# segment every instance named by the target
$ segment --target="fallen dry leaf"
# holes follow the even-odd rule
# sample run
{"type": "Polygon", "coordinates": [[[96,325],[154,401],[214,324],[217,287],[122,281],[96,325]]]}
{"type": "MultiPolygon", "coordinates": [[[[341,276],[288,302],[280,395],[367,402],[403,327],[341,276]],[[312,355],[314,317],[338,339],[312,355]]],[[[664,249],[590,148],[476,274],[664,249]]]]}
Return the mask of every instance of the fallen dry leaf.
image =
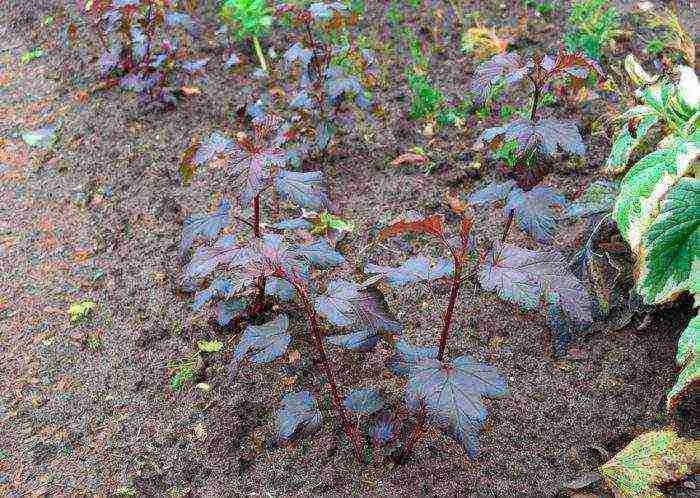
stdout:
{"type": "Polygon", "coordinates": [[[393,160],[390,164],[393,166],[399,166],[406,163],[411,164],[422,164],[428,162],[428,158],[423,155],[415,153],[404,153],[393,160]]]}

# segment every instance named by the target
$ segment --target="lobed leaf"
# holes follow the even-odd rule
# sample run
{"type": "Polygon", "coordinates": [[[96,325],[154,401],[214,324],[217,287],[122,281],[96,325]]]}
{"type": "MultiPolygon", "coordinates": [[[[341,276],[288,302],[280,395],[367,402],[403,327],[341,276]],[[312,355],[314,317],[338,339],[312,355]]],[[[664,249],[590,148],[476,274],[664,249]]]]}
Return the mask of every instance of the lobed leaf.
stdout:
{"type": "Polygon", "coordinates": [[[582,322],[592,322],[592,316],[590,299],[584,287],[568,269],[566,259],[556,251],[537,252],[506,244],[502,246],[496,245],[488,255],[479,273],[479,282],[486,291],[496,291],[500,298],[526,309],[537,309],[541,298],[552,294],[567,316],[582,322]]]}
{"type": "Polygon", "coordinates": [[[184,256],[187,251],[191,246],[194,240],[198,236],[202,236],[209,240],[211,240],[218,236],[221,230],[230,224],[231,219],[229,214],[230,208],[230,202],[226,199],[222,199],[216,212],[211,214],[197,215],[192,215],[185,220],[183,228],[183,232],[179,250],[180,257],[184,256]]]}
{"type": "Polygon", "coordinates": [[[288,302],[292,300],[295,294],[295,290],[290,283],[283,279],[275,277],[268,277],[266,280],[265,294],[271,296],[275,296],[283,302],[288,302]]]}
{"type": "Polygon", "coordinates": [[[223,278],[219,278],[210,283],[208,288],[196,292],[193,307],[193,311],[197,311],[215,296],[220,295],[227,297],[227,298],[232,296],[241,290],[242,283],[223,278]]]}
{"type": "Polygon", "coordinates": [[[356,389],[350,392],[346,397],[343,402],[344,407],[350,411],[358,414],[371,415],[385,407],[386,401],[383,394],[375,388],[371,387],[370,388],[360,389],[356,389]]]}
{"type": "Polygon", "coordinates": [[[473,78],[470,84],[470,92],[474,97],[477,104],[483,103],[486,99],[492,87],[504,79],[509,85],[522,79],[530,72],[532,65],[526,61],[516,53],[506,53],[504,54],[497,54],[477,67],[473,78]]]}
{"type": "Polygon", "coordinates": [[[484,396],[494,398],[505,396],[508,392],[505,382],[493,366],[477,363],[467,355],[463,355],[450,362],[441,362],[436,359],[430,358],[419,361],[410,368],[406,392],[406,402],[411,411],[416,412],[423,407],[426,411],[428,418],[436,423],[445,434],[454,439],[461,445],[470,458],[476,458],[476,434],[483,427],[487,414],[483,401],[484,396]]]}
{"type": "Polygon", "coordinates": [[[409,259],[397,268],[386,266],[380,266],[372,264],[367,264],[365,268],[365,273],[382,275],[388,285],[396,287],[419,282],[428,282],[451,275],[454,270],[453,262],[440,258],[434,261],[424,256],[418,256],[409,259]]]}
{"type": "Polygon", "coordinates": [[[228,299],[217,302],[216,318],[217,322],[220,326],[225,327],[235,318],[243,315],[247,308],[246,304],[242,301],[238,299],[228,299]]]}
{"type": "Polygon", "coordinates": [[[540,152],[549,156],[554,156],[559,149],[571,154],[582,156],[585,152],[585,147],[581,136],[575,123],[569,120],[545,119],[534,121],[524,118],[519,118],[503,126],[486,129],[479,137],[478,141],[492,142],[497,139],[508,142],[516,141],[518,153],[522,153],[531,148],[537,148],[540,152]]]}
{"type": "Polygon", "coordinates": [[[401,337],[396,342],[395,346],[396,350],[393,356],[388,359],[385,366],[393,373],[403,377],[407,376],[411,368],[424,359],[432,359],[437,358],[437,347],[422,347],[416,346],[401,337]]]}
{"type": "Polygon", "coordinates": [[[511,190],[516,186],[516,182],[512,180],[500,183],[496,182],[489,183],[486,187],[474,192],[468,197],[467,202],[471,205],[478,205],[490,202],[506,199],[511,190]]]}
{"type": "Polygon", "coordinates": [[[295,246],[296,254],[308,260],[311,265],[323,269],[339,266],[345,262],[345,258],[338,252],[330,246],[327,240],[320,239],[309,245],[305,245],[295,246]]]}
{"type": "Polygon", "coordinates": [[[362,352],[368,352],[374,349],[378,343],[380,338],[374,331],[368,330],[362,330],[353,333],[326,337],[326,341],[330,344],[338,346],[348,350],[362,352]]]}
{"type": "Polygon", "coordinates": [[[383,297],[377,289],[366,287],[340,279],[331,281],[328,285],[326,293],[316,298],[314,305],[317,312],[333,324],[337,326],[354,326],[369,330],[384,330],[390,332],[401,332],[402,326],[390,315],[383,297]]]}
{"type": "Polygon", "coordinates": [[[245,329],[234,351],[232,363],[239,364],[244,357],[249,356],[250,362],[255,364],[268,363],[274,360],[285,353],[292,339],[291,335],[287,332],[289,323],[287,315],[283,314],[260,326],[248,325],[245,329]]]}
{"type": "Polygon", "coordinates": [[[283,444],[289,441],[305,437],[311,435],[319,430],[322,422],[321,413],[317,405],[310,392],[305,391],[294,393],[290,393],[284,396],[276,416],[276,435],[278,443],[283,444]]]}
{"type": "Polygon", "coordinates": [[[320,209],[327,205],[328,200],[324,190],[323,174],[319,171],[309,172],[296,172],[280,170],[275,181],[275,187],[283,199],[294,203],[301,208],[320,209]]]}
{"type": "Polygon", "coordinates": [[[543,242],[551,242],[557,224],[556,220],[557,216],[552,207],[557,206],[566,206],[566,200],[550,187],[540,185],[527,192],[517,187],[511,190],[504,212],[508,215],[511,210],[515,211],[515,219],[518,225],[522,230],[531,235],[537,240],[543,242]]]}
{"type": "Polygon", "coordinates": [[[239,198],[241,206],[247,206],[251,204],[254,197],[271,184],[272,166],[282,167],[286,161],[286,153],[282,148],[275,146],[260,149],[248,150],[234,144],[227,156],[231,171],[237,178],[237,184],[240,189],[239,198]]]}
{"type": "Polygon", "coordinates": [[[589,185],[584,194],[575,202],[569,205],[565,211],[564,217],[568,218],[583,218],[605,213],[611,212],[616,199],[618,187],[617,183],[604,180],[597,180],[589,185]]]}
{"type": "Polygon", "coordinates": [[[391,414],[383,413],[372,426],[369,434],[373,444],[376,447],[386,447],[393,443],[399,435],[400,426],[396,419],[391,414]]]}
{"type": "Polygon", "coordinates": [[[211,247],[206,246],[198,248],[189,263],[184,269],[185,277],[193,279],[205,277],[213,271],[217,267],[221,265],[228,265],[232,267],[243,266],[250,262],[251,255],[247,248],[236,245],[236,240],[231,236],[226,236],[219,239],[215,245],[211,247]]]}

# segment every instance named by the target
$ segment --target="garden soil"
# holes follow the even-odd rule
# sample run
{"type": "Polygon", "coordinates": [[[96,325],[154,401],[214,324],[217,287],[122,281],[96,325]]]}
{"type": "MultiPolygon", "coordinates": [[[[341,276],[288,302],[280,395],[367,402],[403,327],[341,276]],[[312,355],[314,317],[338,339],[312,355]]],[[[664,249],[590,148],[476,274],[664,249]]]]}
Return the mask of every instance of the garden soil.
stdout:
{"type": "MultiPolygon", "coordinates": [[[[65,30],[72,2],[3,0],[0,4],[0,436],[0,496],[110,496],[119,490],[142,496],[292,496],[296,495],[471,496],[553,496],[564,483],[594,468],[640,433],[668,425],[663,401],[677,374],[674,363],[677,338],[691,315],[688,301],[634,316],[624,328],[580,335],[563,358],[553,356],[551,334],[540,315],[524,313],[468,282],[460,295],[449,355],[467,353],[498,368],[512,390],[508,397],[487,402],[490,415],[473,462],[451,440],[429,427],[405,465],[392,465],[376,457],[368,466],[357,466],[336,422],[326,409],[323,428],[316,436],[284,449],[268,449],[275,409],[284,393],[307,388],[323,397],[318,366],[307,342],[297,339],[291,347],[301,353],[300,360],[285,358],[263,368],[250,368],[231,380],[224,369],[238,333],[217,329],[208,310],[193,315],[190,294],[180,292],[178,245],[183,221],[189,214],[213,208],[230,189],[220,162],[197,173],[191,186],[180,184],[178,158],[193,138],[204,139],[215,129],[232,134],[241,129],[236,113],[262,83],[252,78],[255,61],[248,47],[239,47],[244,64],[227,72],[222,64],[223,49],[207,34],[198,43],[211,59],[206,74],[190,82],[202,92],[182,102],[173,111],[141,113],[134,97],[117,89],[96,90],[95,53],[87,27],[71,43],[65,30]],[[223,353],[206,356],[197,381],[207,385],[174,391],[170,384],[173,363],[191,355],[203,338],[223,340],[223,353]],[[56,125],[56,144],[45,148],[27,146],[22,133],[56,125]],[[87,300],[96,303],[93,313],[81,323],[70,323],[67,308],[87,300]],[[21,63],[21,55],[38,48],[43,52],[37,60],[21,63]]],[[[443,193],[462,198],[492,177],[491,162],[475,167],[481,153],[472,149],[479,128],[496,124],[496,116],[478,123],[472,115],[463,130],[451,127],[426,137],[423,123],[407,120],[410,102],[403,72],[410,57],[404,47],[398,51],[385,16],[388,2],[367,1],[368,13],[360,27],[380,45],[383,74],[375,94],[383,112],[373,120],[359,120],[340,132],[327,156],[303,167],[325,171],[336,211],[355,225],[355,231],[339,247],[347,257],[344,274],[356,274],[366,262],[397,263],[421,250],[436,255],[435,248],[418,240],[372,245],[381,225],[410,208],[451,216],[443,193]],[[427,175],[419,164],[390,165],[390,161],[417,145],[429,151],[435,169],[427,175]]],[[[478,10],[482,25],[513,29],[516,50],[555,50],[565,29],[566,9],[557,8],[548,21],[514,2],[426,2],[419,12],[405,6],[406,20],[426,42],[437,35],[439,50],[431,55],[431,77],[451,101],[466,95],[474,61],[459,51],[459,17],[452,15],[451,4],[463,4],[463,21],[478,10]]],[[[591,133],[593,121],[619,104],[603,94],[584,103],[578,115],[589,154],[581,163],[559,162],[544,180],[572,199],[597,177],[611,143],[608,133],[591,133]]],[[[400,407],[405,384],[382,369],[391,349],[384,345],[368,357],[330,349],[343,387],[380,384],[392,406],[400,407]]],[[[419,289],[386,292],[388,305],[406,326],[406,336],[422,345],[431,345],[441,319],[440,309],[419,289]]],[[[504,220],[500,208],[477,208],[475,231],[480,248],[498,236],[504,220]]],[[[264,205],[263,219],[279,220],[286,206],[275,200],[264,205]]],[[[283,29],[266,43],[280,55],[292,37],[283,29]]],[[[569,256],[578,227],[571,225],[556,243],[569,256]]],[[[613,57],[641,48],[632,34],[619,42],[613,57]]],[[[200,2],[211,33],[215,30],[212,2],[200,2]]],[[[513,229],[511,242],[533,246],[523,233],[513,229]]],[[[542,112],[563,117],[567,110],[552,105],[542,112]]],[[[516,91],[513,106],[526,106],[526,94],[516,91]]],[[[293,319],[299,337],[306,333],[304,321],[293,319]]],[[[436,293],[440,302],[448,288],[439,283],[436,293]]],[[[682,486],[671,493],[685,497],[682,486]]]]}

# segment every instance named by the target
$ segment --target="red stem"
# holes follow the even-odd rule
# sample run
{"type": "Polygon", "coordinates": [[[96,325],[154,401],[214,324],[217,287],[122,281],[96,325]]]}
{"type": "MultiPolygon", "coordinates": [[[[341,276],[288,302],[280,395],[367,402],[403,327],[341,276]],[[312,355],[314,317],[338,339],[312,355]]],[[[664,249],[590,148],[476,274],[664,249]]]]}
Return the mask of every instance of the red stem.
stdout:
{"type": "Polygon", "coordinates": [[[514,217],[515,210],[511,209],[509,212],[508,218],[506,223],[505,228],[500,241],[501,245],[504,243],[509,233],[514,217]]]}
{"type": "Polygon", "coordinates": [[[416,424],[410,438],[401,450],[395,460],[399,464],[403,463],[405,459],[409,454],[415,445],[420,436],[425,419],[422,409],[419,409],[417,416],[416,424]]]}
{"type": "Polygon", "coordinates": [[[363,464],[363,451],[357,436],[355,428],[348,419],[342,404],[337,384],[326,353],[322,336],[318,327],[315,311],[305,290],[299,282],[288,280],[296,289],[304,305],[309,321],[311,330],[314,337],[316,348],[319,354],[324,372],[330,385],[333,404],[341,419],[341,422],[348,438],[355,447],[355,455],[358,463],[363,464]]]}
{"type": "MultiPolygon", "coordinates": [[[[261,238],[260,219],[260,204],[259,200],[260,194],[256,194],[253,199],[253,216],[252,227],[256,238],[261,238]]],[[[264,304],[265,298],[266,278],[264,275],[259,277],[258,282],[258,293],[257,302],[261,309],[264,304]]]]}
{"type": "Polygon", "coordinates": [[[437,357],[438,361],[442,361],[443,359],[445,349],[450,330],[454,312],[455,305],[461,285],[462,264],[459,258],[453,254],[454,264],[455,268],[453,274],[452,283],[448,307],[445,314],[444,319],[443,326],[439,340],[438,353],[437,357]]]}

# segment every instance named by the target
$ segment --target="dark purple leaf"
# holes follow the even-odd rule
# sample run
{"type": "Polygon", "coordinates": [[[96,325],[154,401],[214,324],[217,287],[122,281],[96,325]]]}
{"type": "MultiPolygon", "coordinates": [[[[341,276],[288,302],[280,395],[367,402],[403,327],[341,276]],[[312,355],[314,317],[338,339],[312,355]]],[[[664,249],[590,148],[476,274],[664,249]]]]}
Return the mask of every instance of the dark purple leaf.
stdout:
{"type": "Polygon", "coordinates": [[[308,279],[308,264],[300,257],[295,248],[288,245],[281,236],[274,234],[266,234],[260,239],[254,239],[249,246],[248,253],[252,256],[246,267],[246,275],[250,278],[257,276],[272,276],[276,274],[277,269],[281,269],[290,276],[295,275],[303,280],[308,279]]]}
{"type": "Polygon", "coordinates": [[[391,317],[383,297],[379,291],[371,287],[366,287],[340,279],[331,281],[328,285],[326,294],[315,298],[315,310],[335,326],[356,326],[360,328],[371,330],[384,330],[390,332],[398,332],[402,330],[402,326],[391,317]]]}
{"type": "Polygon", "coordinates": [[[201,278],[206,276],[212,272],[217,266],[224,265],[228,265],[232,267],[245,266],[251,259],[251,254],[248,248],[244,248],[237,245],[237,242],[233,236],[224,236],[214,246],[210,247],[206,246],[198,248],[195,252],[189,264],[185,267],[184,271],[187,278],[201,278]]]}
{"type": "Polygon", "coordinates": [[[287,332],[289,324],[287,315],[282,314],[271,321],[259,326],[249,325],[246,327],[234,351],[232,363],[239,364],[243,358],[247,357],[251,363],[260,364],[271,362],[285,353],[292,339],[291,335],[287,332]]]}
{"type": "Polygon", "coordinates": [[[196,236],[202,236],[209,240],[216,238],[221,230],[230,224],[230,202],[226,199],[222,199],[216,212],[211,214],[197,215],[191,216],[184,221],[183,232],[179,252],[180,257],[184,256],[187,251],[191,246],[196,236]]]}
{"type": "Polygon", "coordinates": [[[310,49],[304,47],[300,42],[296,42],[287,49],[283,55],[286,64],[289,65],[294,62],[299,61],[302,66],[305,67],[309,64],[313,56],[313,51],[310,49]]]}
{"type": "Polygon", "coordinates": [[[352,412],[360,414],[370,415],[382,409],[386,402],[383,394],[375,388],[369,387],[371,388],[360,389],[356,389],[350,392],[346,397],[343,402],[345,408],[352,412]]]}
{"type": "Polygon", "coordinates": [[[493,366],[474,362],[468,355],[464,355],[451,362],[441,362],[435,359],[424,359],[411,367],[406,392],[407,406],[414,412],[421,407],[425,408],[428,418],[437,424],[445,434],[456,440],[471,458],[476,457],[476,436],[483,426],[487,415],[483,400],[484,396],[494,398],[505,396],[508,392],[505,382],[493,366]]]}
{"type": "Polygon", "coordinates": [[[275,182],[276,189],[284,200],[290,201],[302,208],[307,208],[316,210],[320,210],[327,205],[328,200],[324,190],[324,184],[323,175],[320,171],[304,172],[294,172],[281,169],[278,173],[275,182]]]}
{"type": "Polygon", "coordinates": [[[309,110],[313,109],[315,105],[315,101],[310,98],[309,94],[305,91],[300,91],[290,102],[289,104],[292,109],[300,109],[309,110]]]}
{"type": "Polygon", "coordinates": [[[317,20],[329,20],[333,16],[334,12],[343,13],[347,11],[347,6],[340,2],[327,3],[319,2],[317,3],[313,3],[308,6],[308,12],[317,20]]]}
{"type": "Polygon", "coordinates": [[[242,286],[241,282],[236,282],[221,278],[218,278],[212,282],[208,288],[198,291],[195,295],[193,307],[193,311],[198,311],[205,304],[215,296],[220,295],[228,298],[241,290],[242,286]]]}
{"type": "Polygon", "coordinates": [[[98,62],[99,71],[101,76],[105,76],[111,72],[112,70],[116,68],[120,60],[122,49],[122,45],[119,43],[114,43],[111,47],[109,51],[103,52],[98,62]]]}
{"type": "Polygon", "coordinates": [[[399,434],[400,426],[396,419],[390,414],[384,413],[379,418],[372,426],[370,430],[370,437],[374,446],[378,448],[389,446],[391,444],[395,441],[399,434]]]}
{"type": "Polygon", "coordinates": [[[130,29],[131,45],[132,53],[135,61],[142,61],[147,53],[148,47],[148,40],[146,36],[138,25],[132,25],[130,29]]]}
{"type": "Polygon", "coordinates": [[[165,18],[166,25],[173,27],[181,26],[188,34],[194,37],[198,36],[199,27],[195,20],[190,15],[183,13],[172,11],[166,11],[165,18]]]}
{"type": "Polygon", "coordinates": [[[368,352],[374,349],[378,343],[380,338],[374,331],[364,330],[356,332],[342,335],[330,336],[325,339],[330,344],[338,346],[348,350],[362,352],[368,352]]]}
{"type": "Polygon", "coordinates": [[[424,256],[418,256],[409,259],[398,267],[380,266],[372,264],[367,264],[365,268],[365,273],[370,274],[378,274],[383,276],[387,284],[393,287],[398,287],[412,283],[432,281],[452,274],[454,267],[453,263],[447,260],[440,258],[434,261],[424,256]]]}
{"type": "Polygon", "coordinates": [[[287,220],[283,220],[270,226],[273,228],[281,230],[309,230],[314,226],[309,221],[300,217],[296,218],[287,220]]]}
{"type": "Polygon", "coordinates": [[[241,61],[237,54],[233,52],[229,53],[226,57],[225,55],[225,59],[224,68],[229,69],[235,65],[239,65],[241,61]]]}
{"type": "Polygon", "coordinates": [[[228,300],[218,301],[217,308],[216,319],[218,324],[223,327],[227,326],[233,318],[243,315],[247,307],[244,302],[238,299],[226,299],[228,300]]]}
{"type": "Polygon", "coordinates": [[[326,81],[326,93],[332,98],[337,97],[344,93],[347,93],[353,95],[364,92],[357,78],[351,76],[341,75],[326,81]]]}
{"type": "Polygon", "coordinates": [[[503,200],[507,198],[509,193],[516,184],[514,180],[510,180],[502,183],[492,182],[480,190],[474,192],[468,197],[467,202],[471,205],[478,205],[494,201],[503,200]]]}
{"type": "Polygon", "coordinates": [[[157,80],[155,76],[147,78],[139,73],[130,73],[120,79],[119,84],[122,89],[139,93],[151,88],[157,80]]]}
{"type": "Polygon", "coordinates": [[[285,302],[291,301],[295,293],[293,286],[283,279],[275,277],[267,277],[266,283],[265,294],[271,296],[275,296],[282,301],[285,302]]]}
{"type": "Polygon", "coordinates": [[[564,207],[566,203],[565,199],[550,187],[540,185],[527,192],[515,187],[510,193],[504,211],[507,217],[511,210],[515,210],[515,220],[520,228],[540,242],[551,242],[556,226],[557,213],[553,210],[554,206],[564,207]]]}
{"type": "Polygon", "coordinates": [[[321,151],[325,150],[329,143],[332,136],[334,132],[334,127],[332,123],[328,120],[321,120],[316,123],[316,127],[315,144],[317,148],[321,151]]]}
{"type": "Polygon", "coordinates": [[[250,205],[254,197],[271,184],[272,166],[283,167],[286,160],[286,153],[282,148],[278,147],[263,148],[252,151],[245,150],[236,144],[234,144],[227,155],[232,174],[237,175],[240,189],[239,200],[242,206],[250,205]]]}
{"type": "Polygon", "coordinates": [[[281,402],[281,406],[277,413],[276,422],[277,440],[279,444],[283,444],[289,441],[305,437],[310,435],[316,432],[320,429],[322,420],[320,411],[310,392],[306,391],[296,393],[292,393],[285,395],[281,402]]]}
{"type": "Polygon", "coordinates": [[[386,366],[393,374],[405,377],[409,374],[410,368],[420,361],[425,359],[437,357],[437,347],[418,347],[402,338],[395,342],[396,351],[394,355],[386,361],[386,366]]]}
{"type": "Polygon", "coordinates": [[[310,264],[318,268],[325,269],[341,265],[345,262],[345,258],[339,253],[331,247],[326,239],[320,239],[309,245],[295,246],[295,250],[298,255],[303,257],[308,260],[310,264]]]}
{"type": "Polygon", "coordinates": [[[518,81],[525,77],[531,69],[531,65],[516,53],[508,53],[504,54],[498,54],[487,61],[478,66],[470,85],[470,91],[475,98],[476,104],[481,104],[486,99],[491,88],[502,79],[509,83],[518,81]]]}
{"type": "Polygon", "coordinates": [[[501,138],[507,142],[515,141],[518,145],[518,152],[521,153],[530,148],[536,147],[542,153],[551,156],[555,155],[559,148],[568,153],[582,156],[585,152],[585,147],[577,127],[572,121],[548,119],[533,122],[528,119],[522,118],[513,121],[504,126],[487,129],[479,137],[479,141],[491,142],[497,138],[501,138]]]}
{"type": "Polygon", "coordinates": [[[183,69],[190,74],[193,74],[197,72],[202,70],[210,60],[209,58],[204,58],[196,60],[183,62],[182,65],[183,69]]]}
{"type": "Polygon", "coordinates": [[[213,159],[217,155],[225,152],[231,148],[232,142],[218,131],[214,130],[209,138],[198,147],[194,157],[194,162],[197,167],[201,166],[213,159]]]}
{"type": "Polygon", "coordinates": [[[592,322],[592,312],[589,296],[582,284],[568,269],[566,258],[554,250],[543,252],[532,251],[507,244],[502,246],[496,245],[486,259],[479,275],[479,282],[485,290],[497,292],[500,298],[526,309],[537,309],[541,299],[551,294],[555,296],[557,302],[568,316],[584,322],[592,322]]]}
{"type": "Polygon", "coordinates": [[[103,23],[105,33],[108,34],[114,32],[119,24],[123,17],[121,12],[117,10],[111,10],[107,12],[102,17],[103,23]]]}
{"type": "Polygon", "coordinates": [[[562,310],[557,304],[547,304],[546,315],[547,324],[552,334],[553,340],[553,348],[555,356],[561,356],[565,354],[568,347],[571,342],[576,331],[576,325],[562,310]]]}

